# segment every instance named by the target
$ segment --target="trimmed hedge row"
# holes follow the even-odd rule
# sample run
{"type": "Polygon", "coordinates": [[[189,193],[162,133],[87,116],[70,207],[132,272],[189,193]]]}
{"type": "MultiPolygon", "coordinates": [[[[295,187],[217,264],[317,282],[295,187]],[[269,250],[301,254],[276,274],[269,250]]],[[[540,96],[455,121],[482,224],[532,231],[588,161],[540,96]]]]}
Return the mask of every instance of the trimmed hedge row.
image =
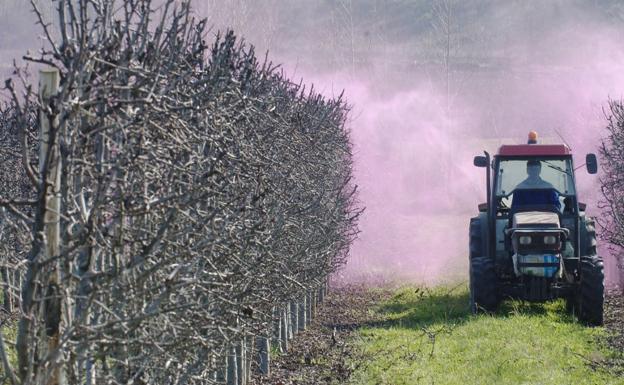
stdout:
{"type": "Polygon", "coordinates": [[[2,132],[18,135],[36,130],[33,111],[51,124],[50,145],[46,153],[38,155],[31,136],[20,154],[3,149],[3,154],[24,170],[33,169],[29,192],[2,191],[3,223],[27,239],[25,260],[21,264],[10,258],[16,245],[2,242],[4,267],[20,275],[20,288],[3,288],[21,299],[16,375],[22,383],[36,383],[47,376],[60,375],[69,383],[149,383],[168,384],[245,383],[254,357],[267,350],[263,344],[279,324],[286,330],[295,304],[307,301],[308,313],[323,293],[328,276],[344,263],[350,245],[357,233],[356,222],[360,212],[352,179],[351,146],[345,125],[348,109],[342,97],[330,99],[287,79],[270,61],[259,62],[252,48],[238,42],[232,31],[217,36],[211,47],[206,42],[206,23],[194,20],[188,2],[166,1],[158,8],[146,0],[109,1],[65,0],[59,1],[59,20],[42,55],[30,59],[58,69],[61,85],[54,97],[39,100],[26,80],[24,96],[18,96],[18,87],[8,86],[15,96],[4,113],[2,132]],[[60,198],[61,250],[58,255],[45,256],[45,214],[55,161],[61,166],[60,198]],[[34,167],[40,157],[46,160],[41,168],[34,167]]]}

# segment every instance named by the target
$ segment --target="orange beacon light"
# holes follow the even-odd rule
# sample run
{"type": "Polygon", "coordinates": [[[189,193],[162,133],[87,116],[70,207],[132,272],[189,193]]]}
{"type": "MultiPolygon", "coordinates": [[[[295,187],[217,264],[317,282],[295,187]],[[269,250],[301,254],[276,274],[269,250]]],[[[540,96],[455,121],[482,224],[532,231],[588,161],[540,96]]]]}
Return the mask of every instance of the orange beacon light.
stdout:
{"type": "Polygon", "coordinates": [[[530,131],[528,135],[528,144],[537,144],[538,135],[536,131],[530,131]]]}

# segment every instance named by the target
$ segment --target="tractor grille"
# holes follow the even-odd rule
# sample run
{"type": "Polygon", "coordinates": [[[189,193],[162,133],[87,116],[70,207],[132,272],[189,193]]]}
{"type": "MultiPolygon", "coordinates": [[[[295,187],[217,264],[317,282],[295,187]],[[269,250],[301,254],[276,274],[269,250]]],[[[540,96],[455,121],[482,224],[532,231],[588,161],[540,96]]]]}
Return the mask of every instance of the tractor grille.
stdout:
{"type": "Polygon", "coordinates": [[[550,280],[544,277],[526,276],[524,277],[525,291],[525,299],[529,301],[535,302],[539,302],[548,300],[553,296],[550,292],[550,280]]]}

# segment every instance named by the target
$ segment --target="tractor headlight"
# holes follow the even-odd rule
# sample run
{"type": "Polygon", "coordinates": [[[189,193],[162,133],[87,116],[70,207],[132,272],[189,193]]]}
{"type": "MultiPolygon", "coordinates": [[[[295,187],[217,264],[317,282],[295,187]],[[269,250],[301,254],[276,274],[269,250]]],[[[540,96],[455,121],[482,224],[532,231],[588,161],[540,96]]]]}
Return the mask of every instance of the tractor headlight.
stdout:
{"type": "Polygon", "coordinates": [[[532,243],[532,238],[529,236],[520,236],[519,239],[519,243],[522,245],[528,245],[532,243]]]}
{"type": "Polygon", "coordinates": [[[552,235],[546,235],[548,236],[544,236],[544,244],[549,245],[553,245],[557,243],[557,237],[552,235]]]}

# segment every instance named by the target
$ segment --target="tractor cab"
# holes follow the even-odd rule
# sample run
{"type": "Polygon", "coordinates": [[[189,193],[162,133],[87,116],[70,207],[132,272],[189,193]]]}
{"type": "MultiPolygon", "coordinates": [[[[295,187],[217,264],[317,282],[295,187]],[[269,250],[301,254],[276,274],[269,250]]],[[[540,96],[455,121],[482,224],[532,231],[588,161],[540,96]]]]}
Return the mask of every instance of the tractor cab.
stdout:
{"type": "MultiPolygon", "coordinates": [[[[602,323],[602,304],[603,288],[602,260],[596,256],[594,222],[585,216],[585,205],[578,200],[573,159],[570,148],[564,144],[547,145],[537,143],[537,133],[530,132],[528,144],[502,146],[492,160],[489,155],[475,157],[474,164],[486,169],[487,191],[487,203],[479,205],[480,215],[472,219],[470,229],[471,304],[475,313],[480,307],[489,310],[495,309],[503,298],[520,298],[532,301],[545,301],[560,297],[566,298],[571,309],[577,309],[580,318],[595,324],[602,323]],[[595,291],[591,296],[591,302],[600,302],[600,309],[592,308],[587,301],[581,301],[582,292],[595,291]],[[593,286],[589,290],[582,284],[584,274],[586,284],[593,286]]],[[[597,173],[597,161],[594,154],[587,154],[585,161],[589,174],[597,173]]]]}

